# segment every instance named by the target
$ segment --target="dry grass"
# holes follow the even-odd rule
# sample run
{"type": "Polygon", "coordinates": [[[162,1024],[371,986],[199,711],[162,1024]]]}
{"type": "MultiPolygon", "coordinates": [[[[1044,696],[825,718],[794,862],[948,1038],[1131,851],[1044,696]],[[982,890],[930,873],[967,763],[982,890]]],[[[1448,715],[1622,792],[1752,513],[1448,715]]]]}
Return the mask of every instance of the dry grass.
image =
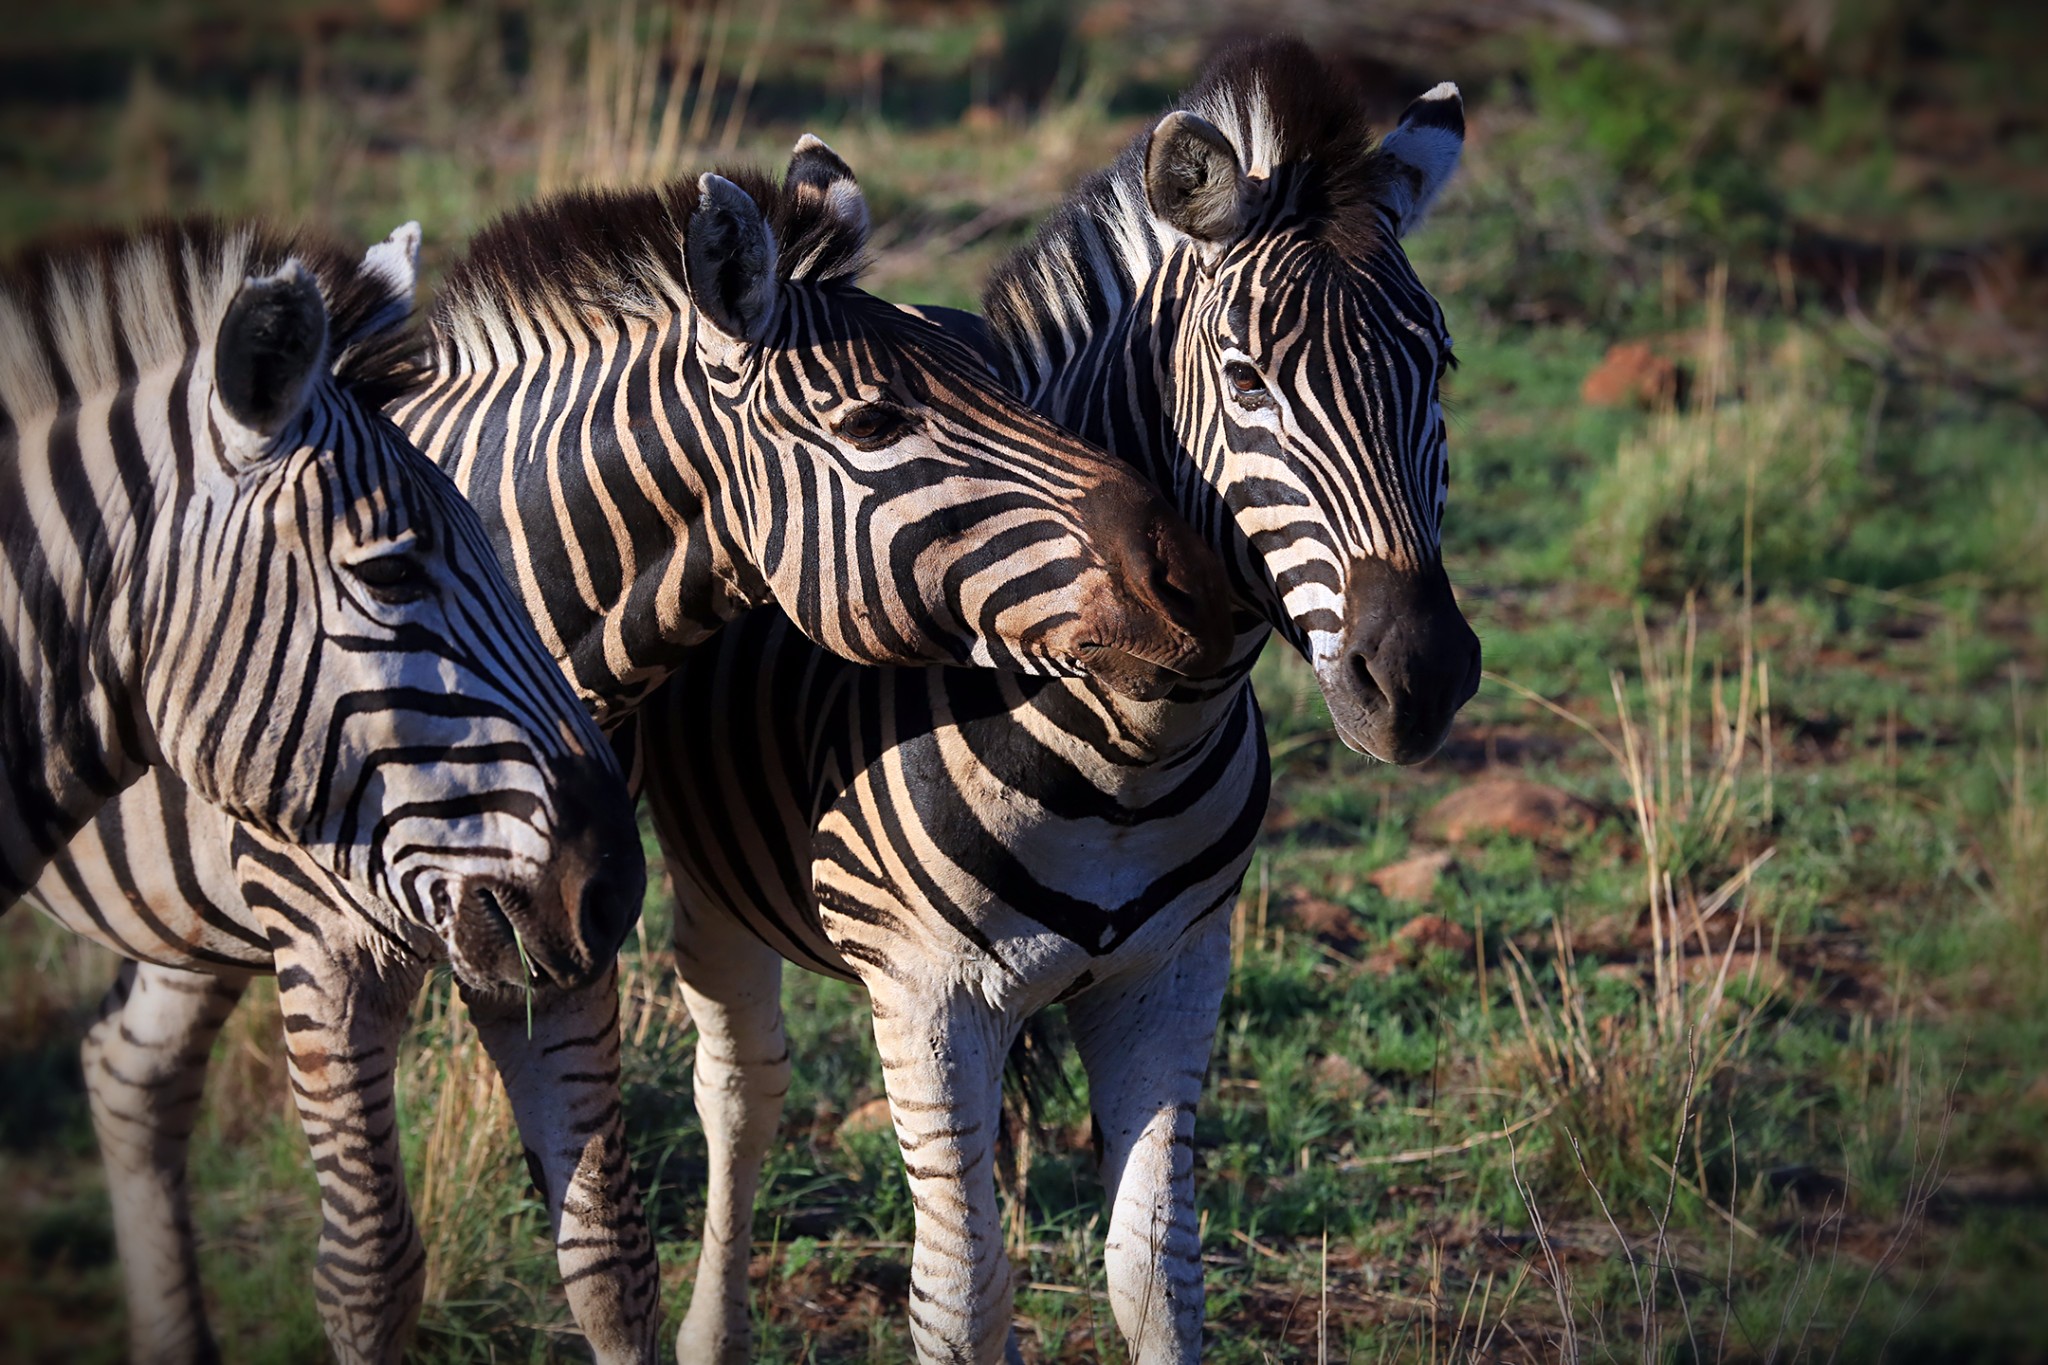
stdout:
{"type": "Polygon", "coordinates": [[[1789,326],[1768,345],[1752,333],[1738,338],[1726,321],[1727,272],[1724,266],[1707,283],[1705,323],[1689,342],[1692,387],[1682,407],[1668,394],[1644,429],[1620,440],[1613,469],[1592,490],[1579,544],[1588,561],[1614,584],[1675,597],[1690,589],[1731,583],[1751,568],[1768,581],[1813,575],[1845,529],[1842,490],[1858,477],[1867,423],[1833,391],[1815,337],[1789,326]],[[1769,516],[1752,528],[1747,507],[1765,507],[1769,516]]]}

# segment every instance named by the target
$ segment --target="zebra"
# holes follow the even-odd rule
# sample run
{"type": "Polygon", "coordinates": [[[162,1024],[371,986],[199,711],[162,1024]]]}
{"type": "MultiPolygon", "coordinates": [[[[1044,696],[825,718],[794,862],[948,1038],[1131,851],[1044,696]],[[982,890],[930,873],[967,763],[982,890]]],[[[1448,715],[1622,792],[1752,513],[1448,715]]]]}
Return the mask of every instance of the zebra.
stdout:
{"type": "MultiPolygon", "coordinates": [[[[399,959],[445,956],[477,995],[514,994],[534,976],[569,991],[603,979],[644,898],[645,868],[622,769],[512,596],[474,510],[380,411],[423,381],[410,322],[419,227],[408,223],[356,261],[327,242],[258,226],[196,219],[79,237],[25,253],[0,283],[0,854],[0,913],[45,884],[79,887],[67,842],[122,798],[160,777],[246,829],[246,846],[286,858],[359,909],[349,928],[367,953],[399,959]]],[[[85,1050],[89,1073],[123,1080],[131,1106],[95,1086],[94,1119],[110,1148],[134,1155],[150,1144],[154,1103],[182,1104],[178,1089],[117,1071],[127,1022],[145,1032],[167,1014],[207,1008],[204,977],[136,995],[138,965],[165,958],[164,928],[113,886],[102,911],[60,919],[130,959],[85,1050]]],[[[202,904],[174,959],[232,974],[272,962],[318,1012],[346,985],[315,974],[324,926],[277,902],[254,900],[241,922],[223,921],[202,904]]],[[[324,1071],[373,1064],[295,1013],[285,1021],[295,1069],[313,1085],[324,1071]]],[[[190,1238],[180,1198],[158,1211],[190,1238]]],[[[116,1208],[124,1236],[136,1210],[116,1208]]]]}
{"type": "Polygon", "coordinates": [[[865,985],[916,1218],[908,1317],[919,1360],[997,1361],[1010,1335],[1012,1286],[999,1232],[993,1164],[1004,1058],[1030,1014],[1061,1001],[1087,1075],[1111,1217],[1104,1244],[1111,1306],[1135,1360],[1186,1362],[1200,1353],[1203,1296],[1190,1138],[1229,963],[1229,915],[1267,806],[1269,765],[1248,671],[1271,633],[1309,657],[1344,743],[1394,764],[1426,759],[1479,682],[1480,644],[1458,610],[1438,550],[1448,485],[1441,381],[1453,358],[1445,320],[1400,248],[1455,169],[1463,141],[1462,101],[1449,83],[1419,98],[1375,148],[1354,97],[1298,41],[1278,40],[1220,55],[1187,95],[1104,171],[1085,181],[986,286],[986,331],[963,313],[954,322],[1040,410],[1104,444],[1158,482],[1223,557],[1232,581],[1236,638],[1226,666],[1154,700],[1119,697],[1086,681],[950,669],[859,669],[820,654],[771,612],[731,625],[642,709],[646,791],[677,891],[676,951],[688,1007],[700,1030],[692,1087],[711,1155],[702,1255],[676,1351],[683,1362],[745,1360],[752,1206],[791,1070],[778,990],[782,960],[865,985]]]}
{"type": "MultiPolygon", "coordinates": [[[[550,653],[624,755],[636,753],[635,706],[727,618],[773,600],[825,647],[865,662],[943,661],[1093,677],[1120,694],[1161,695],[1178,675],[1211,669],[1230,640],[1220,564],[1173,510],[1126,467],[1049,422],[995,382],[970,347],[854,287],[869,224],[853,172],[822,141],[805,136],[779,184],[758,173],[711,174],[654,190],[576,193],[511,213],[483,231],[451,273],[430,323],[428,384],[390,412],[475,504],[550,653]]],[[[244,925],[257,904],[279,904],[326,923],[349,896],[282,850],[259,857],[234,819],[162,780],[138,787],[70,846],[63,879],[37,886],[60,919],[105,917],[157,942],[159,964],[138,969],[130,991],[184,989],[182,1013],[145,1032],[95,1084],[120,1097],[120,1075],[150,1074],[190,1097],[184,1109],[155,1116],[159,1153],[113,1174],[135,1207],[157,1210],[148,1230],[120,1230],[136,1339],[206,1339],[178,1186],[208,1044],[241,988],[231,974],[196,977],[199,925],[244,925]],[[132,857],[144,842],[172,849],[170,860],[132,857]]],[[[653,1256],[627,1167],[618,1096],[618,1000],[610,977],[587,988],[538,990],[528,1039],[524,1002],[471,997],[472,1015],[505,1080],[536,1183],[546,1194],[572,1308],[601,1360],[649,1359],[657,1321],[653,1256]]],[[[292,1075],[323,1167],[322,1315],[344,1359],[390,1359],[403,1349],[420,1306],[419,1244],[400,1181],[387,1065],[325,1084],[302,1080],[292,1075]]],[[[345,964],[358,993],[349,1047],[388,1058],[424,967],[353,953],[345,964]]],[[[297,1012],[297,979],[279,975],[286,1014],[297,1012]]],[[[114,999],[105,1028],[123,1027],[133,1006],[114,999]]],[[[245,944],[241,968],[261,971],[265,959],[245,944]]]]}

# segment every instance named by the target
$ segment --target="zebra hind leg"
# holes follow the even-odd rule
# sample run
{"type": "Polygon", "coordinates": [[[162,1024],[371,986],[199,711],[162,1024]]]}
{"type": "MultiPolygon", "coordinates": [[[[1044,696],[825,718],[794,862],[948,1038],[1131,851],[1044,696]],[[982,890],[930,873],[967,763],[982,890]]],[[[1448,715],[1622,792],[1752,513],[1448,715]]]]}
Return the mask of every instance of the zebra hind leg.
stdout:
{"type": "Polygon", "coordinates": [[[574,992],[545,991],[536,996],[531,1015],[520,992],[463,993],[479,1037],[503,1078],[527,1156],[547,1205],[571,1310],[601,1365],[652,1365],[659,1357],[659,1278],[654,1246],[630,1167],[620,1091],[620,1023],[617,973],[612,970],[599,981],[574,992]]]}
{"type": "Polygon", "coordinates": [[[1102,1173],[1112,1212],[1104,1247],[1111,1308],[1134,1361],[1146,1365],[1183,1365],[1200,1359],[1204,1289],[1193,1184],[1193,1126],[1229,965],[1227,921],[1215,916],[1215,924],[1192,933],[1168,967],[1143,978],[1110,982],[1068,1002],[1067,1015],[1088,1078],[1091,1103],[1103,1142],[1102,1173]]]}
{"type": "Polygon", "coordinates": [[[189,1143],[199,1112],[210,1049],[244,989],[245,981],[132,962],[124,964],[81,1048],[93,1120],[105,1168],[128,1305],[131,1360],[148,1365],[219,1361],[219,1351],[205,1320],[190,1213],[187,1167],[189,1143]]]}
{"type": "Polygon", "coordinates": [[[695,1105],[705,1132],[709,1157],[706,1210],[699,1264],[690,1304],[676,1340],[677,1360],[692,1365],[738,1365],[751,1359],[748,1283],[754,1204],[765,1157],[777,1130],[792,1069],[780,1001],[781,958],[732,918],[706,913],[678,923],[677,958],[686,1004],[699,1031],[692,1085],[695,1105]]]}

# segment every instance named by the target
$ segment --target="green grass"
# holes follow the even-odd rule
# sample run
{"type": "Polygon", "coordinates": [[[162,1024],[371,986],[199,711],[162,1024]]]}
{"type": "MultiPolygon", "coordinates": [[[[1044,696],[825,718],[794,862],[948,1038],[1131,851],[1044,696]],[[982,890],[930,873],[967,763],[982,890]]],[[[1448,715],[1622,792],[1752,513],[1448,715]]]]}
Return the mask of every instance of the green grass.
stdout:
{"type": "MultiPolygon", "coordinates": [[[[2048,1187],[2048,670],[2048,452],[2033,277],[1990,268],[2048,219],[2029,190],[2048,151],[2000,18],[1966,26],[1889,1],[1840,9],[1817,50],[1783,37],[1777,6],[1688,7],[1634,46],[1602,52],[1514,33],[1451,56],[1474,104],[1466,174],[1411,247],[1457,338],[1446,555],[1494,673],[1436,761],[1394,773],[1341,749],[1306,666],[1273,652],[1256,673],[1277,771],[1275,811],[1237,912],[1236,967],[1197,1130],[1213,1361],[1374,1361],[1631,1359],[2023,1361],[2048,1357],[2039,1203],[2048,1187]],[[1466,841],[1425,905],[1390,901],[1370,874],[1431,844],[1425,812],[1484,771],[1555,783],[1598,805],[1590,828],[1466,841]],[[1714,924],[1741,916],[1743,964],[1717,992],[1692,954],[1653,953],[1647,852],[1630,774],[1657,812],[1666,929],[1768,849],[1714,924]],[[1619,338],[1651,339],[1692,367],[1685,399],[1658,411],[1587,406],[1579,383],[1619,338]],[[1707,778],[1747,651],[1762,662],[1722,807],[1707,778]],[[1817,236],[1892,243],[1853,297],[1806,253],[1817,236]],[[1396,931],[1426,911],[1475,933],[1477,949],[1389,956],[1396,931]],[[1648,759],[1628,764],[1528,691],[1619,741],[1623,701],[1648,759]],[[1973,293],[1943,271],[1975,242],[1987,267],[1973,293]],[[1962,136],[1928,182],[1929,146],[1962,136]]],[[[314,61],[283,18],[223,24],[205,48],[153,8],[38,16],[19,36],[86,93],[0,98],[0,237],[193,206],[309,217],[365,242],[418,217],[432,275],[487,216],[548,184],[653,174],[668,86],[633,74],[666,31],[636,7],[625,62],[589,55],[617,38],[618,9],[567,5],[337,25],[314,61]]],[[[764,14],[735,7],[705,146],[671,147],[678,168],[726,158],[780,161],[800,130],[818,130],[857,167],[875,210],[877,288],[902,300],[971,304],[980,276],[1082,172],[1109,159],[1198,54],[1092,5],[1065,31],[1054,7],[934,11],[928,22],[786,0],[729,154],[720,153],[728,105],[764,14]],[[887,54],[862,76],[846,52],[887,54]]],[[[903,1360],[910,1206],[890,1135],[840,1127],[882,1084],[860,992],[791,970],[786,988],[796,1075],[756,1220],[755,1313],[762,1360],[903,1360]]],[[[118,1360],[120,1286],[74,1050],[113,960],[18,913],[0,922],[0,1188],[21,1217],[0,1221],[0,1355],[21,1360],[118,1360]]],[[[550,1248],[481,1054],[440,980],[422,1005],[402,1073],[406,1158],[434,1256],[418,1354],[436,1362],[576,1359],[550,1248]]],[[[273,995],[257,992],[222,1040],[193,1170],[204,1276],[230,1359],[299,1361],[321,1349],[309,1281],[317,1198],[282,1083],[273,995]]],[[[626,1106],[675,1326],[694,1266],[705,1148],[689,1099],[692,1039],[670,983],[660,886],[628,963],[626,1106]]],[[[1121,1359],[1099,1272],[1103,1215],[1077,1067],[1052,1105],[1015,1226],[1027,1360],[1121,1359]]]]}

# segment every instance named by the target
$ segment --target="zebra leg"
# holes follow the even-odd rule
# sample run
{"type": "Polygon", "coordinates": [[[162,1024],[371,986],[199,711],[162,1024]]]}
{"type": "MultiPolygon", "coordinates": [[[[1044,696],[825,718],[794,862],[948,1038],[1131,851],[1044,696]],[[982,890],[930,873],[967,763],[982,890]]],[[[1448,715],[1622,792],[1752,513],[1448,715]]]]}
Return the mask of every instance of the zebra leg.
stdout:
{"type": "Polygon", "coordinates": [[[748,1281],[754,1206],[765,1157],[777,1129],[792,1070],[780,1001],[781,957],[728,915],[708,914],[689,917],[676,934],[678,967],[687,1006],[698,1030],[693,1079],[693,1097],[706,1137],[709,1159],[707,1202],[700,1257],[689,1308],[676,1338],[677,1359],[685,1365],[738,1365],[751,1357],[748,1281]]]}
{"type": "Polygon", "coordinates": [[[426,971],[423,963],[390,961],[336,933],[324,936],[260,909],[274,949],[291,1087],[319,1179],[323,1222],[315,1271],[316,1298],[333,1352],[343,1364],[399,1362],[417,1321],[425,1288],[425,1253],[405,1191],[393,1084],[400,1036],[426,971]]]}
{"type": "Polygon", "coordinates": [[[1010,1348],[1013,1288],[996,1201],[995,1143],[1000,1122],[1000,1081],[1011,1030],[1006,1019],[973,993],[902,987],[871,972],[870,989],[877,1039],[889,1101],[915,1209],[915,1236],[909,1298],[911,1333],[920,1361],[989,1363],[1014,1358],[1010,1348]]]}
{"type": "Polygon", "coordinates": [[[132,962],[124,963],[83,1043],[82,1054],[94,1125],[105,1169],[129,1312],[130,1358],[145,1365],[219,1361],[219,1350],[206,1325],[190,1213],[187,1168],[189,1141],[197,1120],[211,1046],[245,988],[245,981],[132,962]]]}
{"type": "Polygon", "coordinates": [[[529,1021],[526,998],[517,991],[463,994],[473,1022],[506,1087],[533,1178],[546,1200],[570,1307],[601,1365],[655,1362],[660,1325],[658,1268],[653,1244],[629,1164],[620,1093],[620,1019],[616,970],[581,991],[539,994],[529,1021]]]}
{"type": "Polygon", "coordinates": [[[1114,1315],[1136,1363],[1196,1362],[1201,1348],[1203,1292],[1198,1225],[1193,1186],[1192,1130],[1229,965],[1228,921],[1215,916],[1215,924],[1196,930],[1164,970],[1136,979],[1114,981],[1067,1002],[1068,1020],[1088,1077],[1092,1108],[1102,1141],[1102,1176],[1112,1209],[1105,1244],[1106,1276],[1114,1315]]]}

